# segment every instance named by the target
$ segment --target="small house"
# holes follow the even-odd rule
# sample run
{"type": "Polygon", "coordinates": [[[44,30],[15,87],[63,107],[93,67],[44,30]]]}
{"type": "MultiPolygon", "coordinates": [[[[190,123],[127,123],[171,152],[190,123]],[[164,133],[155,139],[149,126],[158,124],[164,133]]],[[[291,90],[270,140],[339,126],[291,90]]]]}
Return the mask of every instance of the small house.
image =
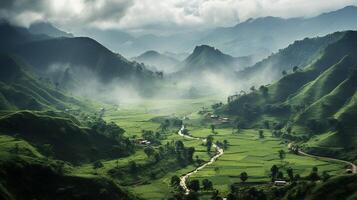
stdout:
{"type": "Polygon", "coordinates": [[[152,143],[150,141],[143,139],[138,139],[137,142],[138,144],[145,145],[149,145],[152,143]]]}
{"type": "Polygon", "coordinates": [[[277,186],[283,186],[287,185],[287,182],[282,180],[276,180],[278,181],[274,181],[274,185],[277,186]]]}

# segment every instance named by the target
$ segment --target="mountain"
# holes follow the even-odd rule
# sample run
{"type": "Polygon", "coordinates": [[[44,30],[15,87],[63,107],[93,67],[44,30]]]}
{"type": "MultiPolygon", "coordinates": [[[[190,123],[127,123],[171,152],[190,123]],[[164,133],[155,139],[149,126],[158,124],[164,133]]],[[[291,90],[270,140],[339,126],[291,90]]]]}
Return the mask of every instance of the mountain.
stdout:
{"type": "Polygon", "coordinates": [[[321,54],[322,51],[330,44],[335,42],[343,37],[344,33],[340,32],[336,32],[338,33],[331,34],[321,37],[310,38],[306,38],[303,40],[296,41],[292,44],[285,48],[281,49],[277,52],[258,62],[252,66],[246,68],[242,70],[237,73],[239,79],[244,80],[249,83],[253,84],[254,83],[265,84],[273,82],[277,80],[282,76],[282,72],[285,71],[288,73],[292,72],[295,66],[302,67],[306,65],[321,54]],[[269,76],[265,76],[268,72],[269,76]]]}
{"type": "Polygon", "coordinates": [[[146,77],[150,79],[151,72],[145,69],[143,65],[129,61],[120,55],[114,53],[109,50],[91,38],[79,37],[73,38],[57,38],[38,41],[23,44],[17,46],[14,52],[33,66],[34,66],[37,71],[47,71],[52,64],[61,65],[67,65],[78,69],[82,67],[99,76],[100,80],[108,82],[116,78],[136,78],[141,79],[146,77]]]}
{"type": "MultiPolygon", "coordinates": [[[[125,55],[132,57],[146,50],[155,50],[161,52],[167,51],[176,53],[187,52],[199,44],[206,44],[217,48],[231,55],[240,57],[243,56],[254,56],[255,60],[259,60],[284,47],[296,40],[300,40],[307,37],[311,37],[322,36],[333,32],[347,30],[357,30],[357,22],[353,19],[357,19],[357,8],[354,6],[349,6],[335,11],[324,13],[314,17],[306,18],[290,18],[286,19],[277,17],[268,16],[255,19],[250,19],[231,27],[222,27],[209,30],[196,31],[192,31],[167,35],[152,34],[128,37],[126,34],[118,34],[118,36],[106,41],[105,44],[111,44],[110,49],[120,52],[125,52],[125,55]]],[[[97,39],[97,35],[93,34],[92,37],[97,39]]],[[[103,43],[105,38],[98,40],[103,43]]],[[[98,33],[98,39],[102,37],[98,33]]]]}
{"type": "Polygon", "coordinates": [[[357,7],[353,6],[348,6],[346,7],[332,12],[326,13],[310,18],[291,18],[285,19],[277,17],[265,17],[254,19],[250,19],[244,22],[240,23],[233,27],[222,28],[218,28],[214,30],[205,37],[198,41],[199,42],[212,45],[230,54],[243,56],[246,55],[263,55],[269,52],[273,52],[289,44],[295,40],[307,37],[312,37],[325,35],[332,32],[347,30],[357,30],[357,22],[354,20],[357,16],[357,7]]]}
{"type": "Polygon", "coordinates": [[[181,64],[182,68],[179,73],[187,73],[192,74],[200,73],[206,71],[224,73],[231,73],[238,69],[243,68],[246,64],[246,62],[249,62],[249,58],[236,58],[229,55],[223,53],[219,50],[213,47],[206,45],[202,45],[200,46],[196,46],[194,50],[181,64]]]}
{"type": "Polygon", "coordinates": [[[179,61],[183,61],[185,59],[189,56],[189,53],[175,53],[167,51],[163,53],[165,55],[173,58],[179,61]]]}
{"type": "Polygon", "coordinates": [[[65,32],[55,27],[50,23],[46,22],[38,22],[30,25],[30,26],[28,29],[30,33],[35,34],[42,34],[47,35],[51,37],[73,37],[73,34],[65,32]]]}
{"type": "MultiPolygon", "coordinates": [[[[259,90],[253,90],[249,93],[235,96],[230,101],[220,112],[238,116],[241,126],[265,127],[269,124],[278,131],[275,133],[286,139],[292,140],[301,145],[305,150],[316,154],[333,156],[349,160],[353,160],[357,159],[356,155],[357,127],[353,120],[357,114],[357,104],[356,100],[357,82],[357,31],[347,31],[328,35],[325,39],[321,38],[315,38],[315,40],[329,40],[328,45],[323,48],[313,57],[309,57],[304,65],[295,71],[284,76],[281,79],[270,85],[260,87],[259,90]]],[[[282,56],[286,51],[282,51],[274,56],[282,56]]]]}
{"type": "Polygon", "coordinates": [[[1,44],[0,49],[0,53],[11,51],[16,45],[22,44],[27,42],[45,39],[48,39],[49,37],[45,35],[34,35],[30,34],[28,30],[25,28],[14,26],[5,21],[0,21],[0,42],[1,44]]]}
{"type": "Polygon", "coordinates": [[[55,109],[63,110],[67,108],[71,108],[76,109],[82,107],[86,107],[86,105],[74,98],[63,94],[56,86],[56,85],[49,80],[36,78],[30,73],[26,71],[26,68],[20,60],[7,55],[0,55],[0,110],[20,110],[24,109],[29,110],[46,110],[50,109],[57,110],[55,109]]]}
{"type": "Polygon", "coordinates": [[[155,51],[151,50],[152,51],[147,51],[140,55],[136,57],[132,58],[132,60],[136,60],[135,61],[144,63],[148,66],[150,66],[153,71],[164,71],[165,73],[169,73],[174,72],[178,70],[176,67],[179,63],[179,61],[174,58],[171,57],[164,54],[161,54],[155,51]]]}
{"type": "Polygon", "coordinates": [[[117,86],[130,87],[136,90],[141,94],[151,94],[153,87],[152,83],[156,81],[159,76],[155,73],[149,70],[142,64],[128,60],[119,54],[114,53],[93,39],[84,37],[67,37],[51,38],[45,35],[33,35],[27,29],[18,27],[5,23],[0,26],[0,34],[5,45],[2,52],[16,55],[27,63],[33,72],[39,76],[57,83],[64,89],[74,89],[77,91],[83,91],[89,85],[87,80],[91,80],[94,85],[88,90],[93,91],[94,88],[106,88],[109,90],[108,84],[114,81],[122,84],[116,84],[117,86]]]}

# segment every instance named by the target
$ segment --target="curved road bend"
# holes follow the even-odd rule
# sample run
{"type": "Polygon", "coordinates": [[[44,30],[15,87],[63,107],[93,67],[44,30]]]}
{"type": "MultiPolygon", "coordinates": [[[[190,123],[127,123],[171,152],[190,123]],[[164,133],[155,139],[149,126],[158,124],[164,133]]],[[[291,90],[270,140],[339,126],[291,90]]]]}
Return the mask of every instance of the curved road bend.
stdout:
{"type": "MultiPolygon", "coordinates": [[[[211,145],[216,149],[217,153],[207,162],[198,167],[194,170],[180,177],[180,186],[184,189],[186,194],[189,194],[190,190],[188,188],[186,184],[189,177],[194,174],[201,170],[207,166],[215,162],[217,159],[218,158],[224,154],[224,150],[215,144],[211,145]]],[[[189,139],[200,140],[204,142],[206,142],[206,139],[199,138],[190,136],[188,135],[184,135],[182,132],[184,129],[185,128],[183,124],[181,128],[178,132],[179,135],[181,136],[189,139]]]]}
{"type": "MultiPolygon", "coordinates": [[[[306,153],[300,150],[298,150],[298,153],[304,156],[306,156],[322,160],[337,162],[340,162],[351,166],[351,169],[353,174],[357,173],[357,166],[353,163],[348,161],[332,158],[328,157],[318,156],[306,153]]],[[[289,143],[288,146],[289,150],[291,147],[292,143],[289,143]]]]}

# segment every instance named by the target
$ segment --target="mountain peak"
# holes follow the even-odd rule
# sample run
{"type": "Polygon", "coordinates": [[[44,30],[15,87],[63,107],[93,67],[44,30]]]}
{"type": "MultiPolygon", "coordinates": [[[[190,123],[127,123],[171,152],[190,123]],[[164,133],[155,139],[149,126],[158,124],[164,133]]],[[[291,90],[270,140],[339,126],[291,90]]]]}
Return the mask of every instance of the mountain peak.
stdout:
{"type": "Polygon", "coordinates": [[[36,22],[32,24],[31,24],[29,28],[29,31],[33,34],[43,34],[47,35],[51,37],[72,37],[74,36],[70,33],[68,33],[59,29],[48,22],[36,22]]]}
{"type": "Polygon", "coordinates": [[[192,54],[194,55],[198,55],[205,52],[207,53],[222,54],[224,54],[221,51],[211,46],[207,45],[198,45],[200,46],[196,46],[192,54]]]}
{"type": "Polygon", "coordinates": [[[151,57],[155,56],[159,56],[161,54],[154,50],[149,50],[145,52],[138,57],[147,56],[151,57]]]}

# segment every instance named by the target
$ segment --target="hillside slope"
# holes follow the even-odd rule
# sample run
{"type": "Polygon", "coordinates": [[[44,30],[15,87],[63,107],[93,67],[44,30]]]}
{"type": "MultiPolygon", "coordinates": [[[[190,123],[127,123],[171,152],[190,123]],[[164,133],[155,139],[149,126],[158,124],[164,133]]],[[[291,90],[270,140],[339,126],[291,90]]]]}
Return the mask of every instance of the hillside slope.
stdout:
{"type": "Polygon", "coordinates": [[[136,198],[130,195],[113,181],[103,177],[91,176],[84,177],[78,176],[72,174],[72,167],[65,162],[52,160],[44,157],[41,153],[37,151],[35,147],[20,139],[8,136],[0,135],[0,185],[0,199],[7,200],[47,199],[66,200],[74,200],[85,199],[89,200],[104,199],[112,200],[117,199],[127,200],[136,198]]]}
{"type": "Polygon", "coordinates": [[[249,93],[234,97],[220,112],[238,116],[240,122],[246,126],[264,127],[271,124],[271,127],[277,130],[277,134],[285,138],[303,142],[306,149],[314,153],[339,157],[350,160],[357,159],[355,152],[357,152],[356,145],[357,127],[353,120],[357,114],[356,107],[355,94],[357,90],[357,59],[357,32],[351,31],[346,32],[337,33],[339,39],[327,46],[310,62],[298,70],[283,77],[278,81],[268,86],[261,86],[259,90],[255,90],[249,93]]]}
{"type": "Polygon", "coordinates": [[[36,79],[27,71],[25,66],[20,60],[8,55],[0,55],[0,110],[9,110],[26,109],[31,110],[58,109],[63,110],[66,108],[71,108],[75,109],[81,107],[87,107],[82,102],[72,97],[67,96],[57,89],[55,84],[50,82],[49,80],[41,79],[42,80],[36,79]]]}

